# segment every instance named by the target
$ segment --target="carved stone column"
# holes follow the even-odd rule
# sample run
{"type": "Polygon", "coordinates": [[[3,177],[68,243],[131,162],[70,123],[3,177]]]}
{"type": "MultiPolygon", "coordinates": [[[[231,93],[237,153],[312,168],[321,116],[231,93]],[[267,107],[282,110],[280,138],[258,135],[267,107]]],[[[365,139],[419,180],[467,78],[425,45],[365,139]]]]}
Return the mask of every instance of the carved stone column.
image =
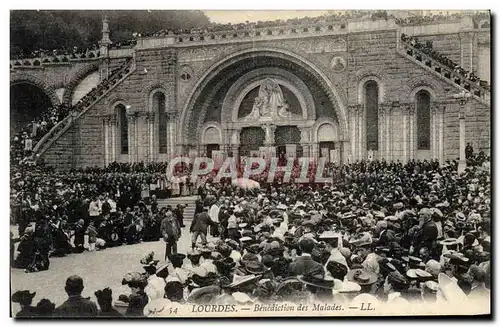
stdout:
{"type": "Polygon", "coordinates": [[[441,104],[438,108],[437,113],[437,120],[439,121],[438,138],[438,157],[440,164],[440,165],[444,165],[445,162],[444,157],[444,139],[445,125],[445,121],[444,117],[445,117],[446,106],[441,104]]]}
{"type": "Polygon", "coordinates": [[[409,160],[410,160],[414,159],[415,153],[415,144],[416,132],[415,134],[416,119],[415,115],[416,109],[415,104],[411,104],[408,108],[409,131],[409,160]]]}
{"type": "Polygon", "coordinates": [[[138,115],[137,112],[127,112],[126,115],[127,115],[128,127],[128,152],[129,162],[136,162],[137,158],[137,133],[138,129],[137,122],[138,115]]]}
{"type": "Polygon", "coordinates": [[[110,116],[103,116],[102,119],[103,125],[104,145],[104,165],[105,167],[109,165],[110,163],[110,145],[112,141],[110,137],[110,116]]]}
{"type": "Polygon", "coordinates": [[[265,133],[265,138],[264,145],[268,147],[273,146],[275,142],[275,135],[276,125],[270,124],[269,123],[261,126],[265,133]]]}
{"type": "Polygon", "coordinates": [[[391,124],[392,118],[392,105],[388,105],[385,109],[386,118],[385,119],[385,128],[386,132],[385,145],[385,156],[386,160],[391,161],[392,159],[392,128],[391,124]]]}
{"type": "Polygon", "coordinates": [[[182,146],[181,144],[180,148],[176,148],[176,139],[177,121],[178,113],[175,111],[168,111],[166,112],[167,122],[167,134],[168,146],[167,153],[169,157],[170,158],[171,158],[177,154],[181,154],[186,149],[179,149],[183,147],[182,146]]]}
{"type": "Polygon", "coordinates": [[[362,160],[364,157],[363,153],[366,151],[366,127],[364,113],[365,113],[364,108],[363,106],[358,106],[357,109],[357,127],[358,125],[357,132],[358,132],[357,137],[357,148],[358,152],[357,157],[358,160],[362,160]]]}
{"type": "Polygon", "coordinates": [[[116,146],[118,140],[116,136],[117,134],[117,124],[118,120],[115,113],[114,115],[109,116],[110,133],[111,141],[111,150],[110,161],[112,162],[116,162],[117,160],[116,146]]]}
{"type": "Polygon", "coordinates": [[[354,105],[349,107],[349,115],[350,115],[349,119],[350,150],[350,155],[351,163],[359,159],[358,156],[360,152],[361,144],[360,133],[361,135],[361,128],[359,116],[363,113],[363,105],[354,105]]]}
{"type": "Polygon", "coordinates": [[[302,127],[301,129],[300,127],[301,136],[300,143],[302,147],[303,153],[302,157],[317,157],[318,149],[317,151],[318,144],[317,142],[313,144],[313,139],[311,134],[313,130],[309,127],[302,127]]]}
{"type": "Polygon", "coordinates": [[[435,104],[431,104],[430,113],[430,148],[431,158],[432,160],[437,159],[438,154],[437,156],[438,150],[437,141],[438,123],[436,118],[437,112],[437,108],[435,104]]]}
{"type": "Polygon", "coordinates": [[[402,118],[402,124],[403,148],[402,146],[403,152],[403,161],[404,163],[408,162],[409,158],[409,112],[411,105],[412,104],[405,104],[401,106],[402,118]]]}
{"type": "MultiPolygon", "coordinates": [[[[387,127],[386,120],[387,107],[384,105],[379,105],[378,112],[378,159],[385,158],[387,158],[386,149],[386,131],[387,127]]],[[[371,149],[367,149],[367,151],[369,150],[371,149]]]]}
{"type": "Polygon", "coordinates": [[[149,161],[155,161],[156,157],[154,138],[155,118],[155,112],[150,111],[145,113],[145,121],[147,125],[148,143],[148,157],[149,161]]]}

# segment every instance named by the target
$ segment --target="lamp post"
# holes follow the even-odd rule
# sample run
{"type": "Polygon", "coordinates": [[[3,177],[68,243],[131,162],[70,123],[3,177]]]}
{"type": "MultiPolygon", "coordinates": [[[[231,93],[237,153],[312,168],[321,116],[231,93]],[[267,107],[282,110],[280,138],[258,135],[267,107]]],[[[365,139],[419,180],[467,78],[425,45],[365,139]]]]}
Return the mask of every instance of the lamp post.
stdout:
{"type": "Polygon", "coordinates": [[[466,167],[465,146],[466,143],[465,138],[465,114],[467,110],[466,106],[471,95],[469,92],[462,91],[461,93],[453,95],[453,98],[457,100],[460,106],[459,117],[459,156],[458,173],[460,174],[464,171],[466,167]]]}

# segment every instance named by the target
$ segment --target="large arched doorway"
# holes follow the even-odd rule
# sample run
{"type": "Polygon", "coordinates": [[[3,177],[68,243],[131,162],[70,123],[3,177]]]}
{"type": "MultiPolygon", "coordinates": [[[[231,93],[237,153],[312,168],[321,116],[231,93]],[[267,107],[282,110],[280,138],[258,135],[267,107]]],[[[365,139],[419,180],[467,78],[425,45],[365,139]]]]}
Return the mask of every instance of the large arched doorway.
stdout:
{"type": "MultiPolygon", "coordinates": [[[[44,115],[48,115],[49,110],[52,106],[50,98],[41,88],[29,83],[19,83],[10,86],[10,130],[12,135],[20,132],[28,126],[33,120],[41,118],[44,115]]],[[[45,118],[50,119],[50,116],[45,118]]]]}
{"type": "Polygon", "coordinates": [[[278,142],[284,151],[287,145],[301,143],[303,148],[307,148],[308,153],[304,153],[307,157],[315,141],[312,136],[312,127],[316,119],[327,118],[338,123],[340,140],[346,135],[347,126],[345,109],[346,98],[320,70],[305,59],[287,51],[274,49],[253,49],[241,51],[213,65],[193,88],[182,111],[178,134],[186,147],[185,152],[195,148],[204,124],[208,122],[216,122],[221,124],[225,137],[222,141],[223,148],[229,152],[241,150],[240,155],[248,155],[250,151],[256,151],[260,144],[277,146],[275,137],[278,132],[278,142]],[[269,121],[273,131],[272,136],[261,121],[251,121],[245,118],[251,110],[262,83],[261,78],[271,78],[278,84],[291,112],[296,117],[302,111],[296,109],[301,106],[304,114],[303,118],[286,121],[269,121]],[[293,136],[284,138],[285,126],[295,126],[293,136]],[[255,137],[247,140],[245,134],[255,130],[255,137]],[[252,77],[252,73],[259,70],[266,72],[252,77]],[[231,112],[237,113],[231,117],[231,112]],[[265,142],[259,139],[265,137],[265,142]],[[293,94],[298,90],[300,94],[293,94]]]}

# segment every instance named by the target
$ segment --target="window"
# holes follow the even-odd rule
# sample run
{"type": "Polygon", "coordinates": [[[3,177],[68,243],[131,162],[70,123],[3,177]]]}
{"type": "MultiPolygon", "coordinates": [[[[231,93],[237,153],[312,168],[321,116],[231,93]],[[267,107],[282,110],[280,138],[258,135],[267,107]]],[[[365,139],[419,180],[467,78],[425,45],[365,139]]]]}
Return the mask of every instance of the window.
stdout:
{"type": "Polygon", "coordinates": [[[366,135],[367,151],[371,150],[378,151],[378,111],[379,91],[377,82],[373,81],[369,81],[365,83],[364,88],[365,114],[366,112],[366,135]]]}
{"type": "Polygon", "coordinates": [[[126,113],[126,109],[124,105],[123,104],[119,104],[116,108],[118,112],[119,121],[120,139],[120,153],[123,154],[128,154],[129,149],[128,148],[128,121],[126,113]]]}
{"type": "Polygon", "coordinates": [[[430,96],[429,92],[423,90],[416,93],[416,103],[417,125],[417,150],[430,150],[430,96]]]}
{"type": "Polygon", "coordinates": [[[161,92],[156,92],[153,96],[153,111],[158,118],[156,119],[158,123],[158,139],[159,153],[167,153],[167,120],[165,106],[165,95],[161,92]]]}

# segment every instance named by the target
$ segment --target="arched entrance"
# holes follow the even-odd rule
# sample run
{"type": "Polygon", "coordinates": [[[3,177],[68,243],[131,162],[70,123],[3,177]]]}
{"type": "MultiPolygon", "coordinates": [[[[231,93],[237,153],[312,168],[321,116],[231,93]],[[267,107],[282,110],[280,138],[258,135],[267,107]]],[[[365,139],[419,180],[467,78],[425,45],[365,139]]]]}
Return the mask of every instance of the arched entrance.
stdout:
{"type": "MultiPolygon", "coordinates": [[[[19,132],[26,127],[29,123],[35,119],[41,118],[44,114],[48,115],[50,109],[53,105],[48,95],[39,87],[30,83],[17,83],[10,86],[10,125],[11,135],[19,132]]],[[[45,117],[48,119],[51,117],[45,117]]]]}
{"type": "Polygon", "coordinates": [[[345,105],[346,99],[342,92],[336,89],[323,72],[308,61],[291,52],[279,49],[254,49],[244,50],[229,56],[212,66],[194,86],[181,114],[178,135],[184,147],[183,152],[187,153],[192,149],[196,149],[203,125],[210,121],[219,122],[223,131],[222,149],[237,156],[239,150],[246,152],[257,151],[257,145],[276,147],[275,136],[286,135],[287,128],[293,128],[293,140],[283,139],[278,142],[292,142],[279,145],[299,143],[305,148],[304,155],[308,157],[317,146],[313,128],[316,120],[322,118],[337,122],[339,141],[346,135],[347,127],[345,105]],[[261,88],[266,84],[271,85],[270,89],[280,89],[278,104],[273,114],[263,119],[254,109],[254,105],[262,95],[261,88]],[[246,136],[250,130],[255,131],[255,137],[246,136]]]}

